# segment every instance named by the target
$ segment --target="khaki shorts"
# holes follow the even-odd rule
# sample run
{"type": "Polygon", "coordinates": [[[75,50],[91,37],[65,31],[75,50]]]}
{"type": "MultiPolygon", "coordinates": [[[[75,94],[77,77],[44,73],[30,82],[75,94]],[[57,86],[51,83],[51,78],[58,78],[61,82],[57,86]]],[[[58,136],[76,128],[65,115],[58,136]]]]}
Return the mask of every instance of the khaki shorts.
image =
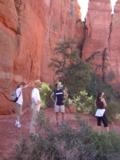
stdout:
{"type": "Polygon", "coordinates": [[[63,105],[55,105],[54,108],[55,113],[56,112],[60,112],[64,113],[65,111],[65,106],[63,105]]]}

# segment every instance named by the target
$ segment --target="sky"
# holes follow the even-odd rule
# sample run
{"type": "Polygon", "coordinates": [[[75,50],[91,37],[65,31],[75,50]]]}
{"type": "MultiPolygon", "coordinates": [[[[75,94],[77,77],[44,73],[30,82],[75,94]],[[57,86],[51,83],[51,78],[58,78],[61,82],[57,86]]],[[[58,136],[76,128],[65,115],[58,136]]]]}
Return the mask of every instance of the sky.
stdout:
{"type": "MultiPolygon", "coordinates": [[[[89,0],[78,0],[79,6],[80,4],[81,12],[81,20],[84,21],[87,13],[88,8],[88,4],[89,0]]],[[[116,0],[110,0],[111,2],[112,9],[111,13],[114,14],[114,9],[115,3],[118,1],[116,0]]]]}

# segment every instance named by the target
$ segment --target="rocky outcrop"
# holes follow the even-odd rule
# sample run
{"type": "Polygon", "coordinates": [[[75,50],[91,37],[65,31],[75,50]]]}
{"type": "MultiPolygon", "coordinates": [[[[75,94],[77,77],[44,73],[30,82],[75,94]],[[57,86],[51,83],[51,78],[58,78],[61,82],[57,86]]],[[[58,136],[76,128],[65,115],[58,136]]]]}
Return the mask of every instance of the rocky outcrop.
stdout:
{"type": "MultiPolygon", "coordinates": [[[[17,52],[17,25],[18,27],[17,13],[15,8],[14,1],[10,1],[6,0],[7,1],[2,0],[4,1],[0,1],[0,91],[7,92],[10,90],[13,78],[14,67],[14,63],[17,52]]],[[[0,103],[1,101],[0,108],[0,112],[3,113],[6,109],[6,107],[9,113],[11,109],[9,106],[11,106],[3,96],[1,94],[0,99],[0,103]]]]}
{"type": "Polygon", "coordinates": [[[85,59],[87,59],[91,57],[93,55],[95,55],[94,59],[92,59],[92,63],[94,63],[94,68],[96,64],[96,68],[100,70],[98,71],[102,73],[101,67],[99,68],[97,67],[103,63],[102,60],[103,59],[102,56],[103,50],[104,52],[105,48],[108,53],[108,45],[110,24],[111,20],[110,9],[110,4],[109,0],[103,0],[99,1],[95,0],[91,0],[89,3],[88,13],[86,23],[86,35],[83,52],[82,54],[85,59]]]}
{"type": "Polygon", "coordinates": [[[111,27],[111,33],[109,47],[110,45],[109,50],[109,57],[108,61],[109,67],[107,68],[107,72],[108,72],[110,76],[110,80],[108,79],[106,80],[110,81],[110,82],[115,88],[119,90],[120,88],[120,43],[119,45],[120,41],[120,26],[119,28],[120,24],[120,0],[118,0],[115,8],[115,14],[113,15],[111,27]]]}
{"type": "MultiPolygon", "coordinates": [[[[78,18],[78,14],[77,9],[78,9],[77,0],[71,1],[73,0],[63,0],[65,1],[57,0],[13,0],[0,0],[0,90],[8,95],[12,91],[16,84],[22,81],[27,81],[41,78],[43,80],[51,83],[54,79],[54,74],[48,66],[50,62],[51,57],[53,56],[53,50],[56,44],[60,41],[74,37],[76,33],[76,22],[78,18]]],[[[14,105],[10,103],[0,94],[0,113],[4,114],[8,114],[12,109],[14,105]]]]}
{"type": "Polygon", "coordinates": [[[47,6],[47,10],[46,29],[47,30],[46,32],[44,44],[45,45],[44,48],[43,60],[42,71],[42,79],[44,80],[51,81],[55,80],[54,72],[50,71],[48,64],[50,64],[50,62],[53,55],[54,57],[54,48],[56,47],[56,43],[58,43],[64,40],[70,39],[73,38],[79,41],[77,37],[76,38],[77,32],[79,29],[78,27],[76,31],[77,24],[78,23],[76,23],[79,18],[78,11],[78,7],[77,0],[63,0],[65,1],[57,0],[51,0],[50,2],[46,1],[47,6]],[[49,73],[48,71],[49,69],[49,73]]]}
{"type": "MultiPolygon", "coordinates": [[[[111,14],[111,8],[110,1],[108,0],[103,0],[99,1],[95,0],[90,0],[89,5],[87,18],[86,23],[86,34],[85,41],[82,53],[82,57],[88,61],[92,64],[94,69],[95,69],[96,73],[101,75],[104,81],[106,81],[111,84],[115,87],[113,81],[115,81],[115,84],[117,79],[114,77],[116,73],[116,69],[117,65],[115,67],[114,60],[116,56],[117,58],[117,55],[113,54],[111,58],[111,53],[112,43],[116,44],[115,43],[115,38],[113,38],[113,34],[115,37],[115,34],[113,32],[113,25],[117,26],[114,24],[114,20],[117,15],[115,13],[114,18],[111,14]]],[[[116,35],[119,35],[118,32],[115,31],[116,35]]],[[[119,50],[118,48],[117,51],[119,50]]]]}
{"type": "Polygon", "coordinates": [[[118,0],[114,15],[111,15],[111,8],[110,1],[108,0],[100,0],[102,1],[94,0],[90,0],[89,5],[88,13],[86,23],[86,34],[85,41],[82,53],[82,57],[87,60],[92,64],[94,69],[95,69],[96,73],[101,75],[104,81],[108,82],[108,83],[112,84],[113,87],[118,89],[119,86],[120,88],[120,77],[119,79],[120,72],[119,67],[120,69],[119,59],[120,61],[119,54],[119,27],[119,21],[120,5],[120,1],[118,0]]]}

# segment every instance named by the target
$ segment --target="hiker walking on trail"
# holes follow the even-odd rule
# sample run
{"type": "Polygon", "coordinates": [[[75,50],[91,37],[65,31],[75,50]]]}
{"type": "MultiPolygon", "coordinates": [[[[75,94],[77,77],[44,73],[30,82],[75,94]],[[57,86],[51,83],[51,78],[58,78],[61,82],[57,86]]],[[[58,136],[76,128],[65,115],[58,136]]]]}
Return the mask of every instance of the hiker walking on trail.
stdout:
{"type": "Polygon", "coordinates": [[[56,116],[56,122],[58,126],[59,124],[59,113],[61,113],[62,119],[62,123],[64,120],[65,107],[64,104],[64,95],[63,86],[61,82],[60,81],[56,84],[56,88],[52,94],[51,97],[54,102],[54,109],[56,116]]]}
{"type": "Polygon", "coordinates": [[[97,96],[96,103],[97,109],[95,115],[97,119],[97,126],[101,127],[101,124],[102,122],[107,131],[109,131],[108,122],[106,114],[106,110],[107,104],[104,97],[104,92],[100,92],[100,94],[99,92],[97,96]]]}
{"type": "Polygon", "coordinates": [[[31,109],[32,113],[30,125],[30,134],[35,134],[36,133],[36,129],[37,121],[40,109],[41,100],[39,91],[38,87],[40,87],[41,83],[41,81],[39,80],[37,80],[33,82],[32,87],[33,87],[31,95],[31,102],[32,100],[31,109]]]}

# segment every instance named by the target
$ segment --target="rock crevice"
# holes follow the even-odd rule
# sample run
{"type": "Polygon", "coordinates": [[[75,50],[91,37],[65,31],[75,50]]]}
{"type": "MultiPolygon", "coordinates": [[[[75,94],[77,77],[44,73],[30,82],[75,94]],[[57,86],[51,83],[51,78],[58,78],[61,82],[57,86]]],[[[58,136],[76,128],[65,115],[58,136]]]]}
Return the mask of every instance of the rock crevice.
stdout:
{"type": "Polygon", "coordinates": [[[119,42],[120,40],[119,27],[118,27],[120,23],[119,19],[120,13],[120,2],[118,1],[115,8],[115,14],[111,16],[111,8],[110,1],[108,0],[100,0],[102,1],[95,0],[91,0],[89,3],[88,13],[86,22],[87,30],[86,34],[85,41],[82,53],[84,59],[87,59],[92,61],[93,67],[97,73],[101,75],[104,81],[105,81],[109,83],[115,88],[120,88],[120,78],[118,78],[118,75],[120,75],[120,66],[118,62],[120,60],[119,55],[119,42]],[[115,75],[111,79],[112,76],[110,75],[115,75]],[[97,67],[97,72],[96,69],[96,65],[97,67]]]}

